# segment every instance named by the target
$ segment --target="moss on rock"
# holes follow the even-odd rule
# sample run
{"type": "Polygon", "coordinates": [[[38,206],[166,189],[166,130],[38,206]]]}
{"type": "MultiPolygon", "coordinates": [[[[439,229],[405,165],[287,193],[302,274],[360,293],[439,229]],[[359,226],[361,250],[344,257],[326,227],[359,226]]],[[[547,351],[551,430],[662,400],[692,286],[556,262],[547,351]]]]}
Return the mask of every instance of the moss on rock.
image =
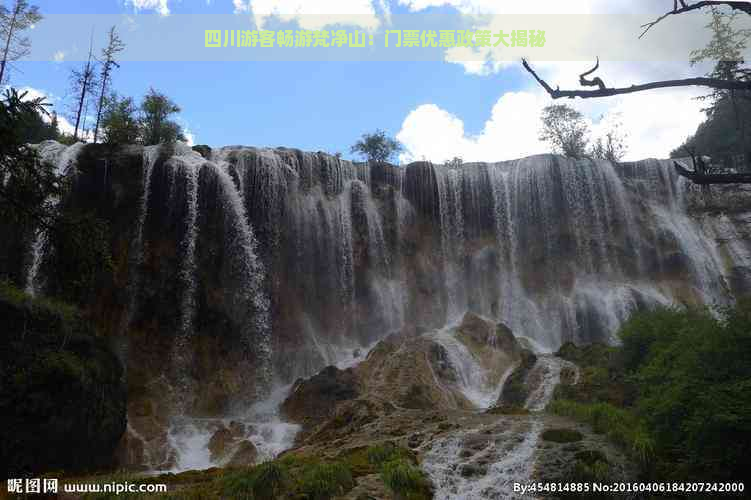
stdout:
{"type": "Polygon", "coordinates": [[[112,463],[115,448],[126,427],[126,399],[120,362],[102,339],[96,338],[90,325],[71,307],[45,300],[32,299],[5,283],[0,286],[0,315],[3,319],[4,333],[0,338],[0,418],[0,467],[12,475],[58,470],[69,471],[108,468],[112,463]]]}

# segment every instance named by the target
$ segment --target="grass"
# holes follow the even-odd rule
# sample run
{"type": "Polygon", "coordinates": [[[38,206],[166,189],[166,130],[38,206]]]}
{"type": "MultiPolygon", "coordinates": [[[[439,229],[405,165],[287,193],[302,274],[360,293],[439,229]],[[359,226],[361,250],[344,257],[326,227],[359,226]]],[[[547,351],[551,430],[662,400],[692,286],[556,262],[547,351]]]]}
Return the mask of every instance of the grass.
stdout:
{"type": "Polygon", "coordinates": [[[551,412],[559,415],[568,416],[587,423],[592,426],[594,432],[606,435],[609,439],[623,448],[642,465],[646,465],[654,458],[655,450],[655,444],[642,421],[633,413],[626,409],[616,407],[608,403],[581,403],[569,400],[559,399],[553,401],[549,408],[551,412]]]}
{"type": "Polygon", "coordinates": [[[299,481],[297,490],[305,498],[311,500],[326,500],[338,495],[342,495],[354,488],[355,484],[350,466],[340,462],[324,463],[314,465],[306,470],[299,481]]]}
{"type": "Polygon", "coordinates": [[[72,305],[45,297],[33,297],[7,280],[0,280],[0,301],[4,301],[18,307],[28,307],[37,312],[44,313],[49,316],[57,317],[65,324],[77,319],[79,315],[78,309],[72,305]]]}
{"type": "Polygon", "coordinates": [[[397,499],[404,500],[420,500],[433,498],[430,484],[425,477],[423,472],[418,468],[404,459],[398,458],[383,464],[380,475],[383,482],[391,491],[397,499]]]}
{"type": "Polygon", "coordinates": [[[288,468],[279,462],[274,461],[261,464],[250,469],[231,473],[220,480],[220,488],[226,497],[242,500],[272,500],[281,496],[284,491],[290,489],[290,476],[288,468]]]}

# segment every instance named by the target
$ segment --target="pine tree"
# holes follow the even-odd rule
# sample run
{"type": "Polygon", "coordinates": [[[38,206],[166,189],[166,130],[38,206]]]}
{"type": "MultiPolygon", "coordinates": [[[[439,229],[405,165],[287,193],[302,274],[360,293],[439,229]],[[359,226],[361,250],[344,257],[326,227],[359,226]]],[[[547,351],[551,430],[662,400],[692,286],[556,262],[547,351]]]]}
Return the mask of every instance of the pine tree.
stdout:
{"type": "Polygon", "coordinates": [[[119,64],[114,58],[125,49],[125,45],[119,37],[114,26],[112,26],[108,34],[108,42],[107,47],[102,50],[102,69],[100,79],[100,88],[95,127],[93,141],[96,143],[98,139],[100,123],[105,106],[106,97],[111,83],[111,73],[114,68],[120,68],[119,64]]]}

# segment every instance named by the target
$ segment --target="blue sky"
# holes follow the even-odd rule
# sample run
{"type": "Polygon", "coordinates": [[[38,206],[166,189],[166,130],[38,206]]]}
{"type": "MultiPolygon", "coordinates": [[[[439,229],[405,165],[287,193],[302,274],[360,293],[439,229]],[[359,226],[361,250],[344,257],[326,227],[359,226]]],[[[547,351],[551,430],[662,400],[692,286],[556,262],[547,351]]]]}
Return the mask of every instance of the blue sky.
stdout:
{"type": "MultiPolygon", "coordinates": [[[[440,162],[457,155],[469,160],[493,161],[544,152],[546,148],[536,139],[540,108],[551,101],[516,63],[500,65],[488,71],[464,62],[446,60],[420,61],[273,61],[149,62],[126,59],[113,78],[116,92],[139,99],[151,86],[165,93],[182,107],[179,119],[196,143],[218,146],[227,145],[284,146],[344,153],[348,158],[350,145],[363,133],[380,128],[402,140],[408,148],[402,161],[425,158],[440,162]]],[[[383,28],[390,19],[416,11],[458,15],[506,2],[483,0],[210,0],[39,0],[32,2],[55,23],[54,14],[108,14],[138,21],[140,16],[195,14],[253,15],[255,11],[305,6],[323,13],[336,13],[337,3],[372,8],[383,28]]],[[[697,91],[683,90],[596,102],[573,102],[591,121],[595,133],[608,122],[628,129],[632,157],[665,156],[701,122],[700,104],[690,99],[697,91]]],[[[77,29],[59,46],[60,61],[41,60],[22,62],[11,76],[13,86],[28,87],[48,96],[62,115],[69,101],[68,72],[81,64],[73,55],[87,46],[89,32],[77,29]],[[70,36],[80,40],[71,45],[70,36]]],[[[612,63],[608,72],[630,82],[669,74],[663,64],[612,63]]],[[[42,24],[30,33],[33,43],[47,48],[56,42],[42,24]]],[[[542,66],[542,71],[553,79],[574,73],[564,62],[542,66]]],[[[590,12],[601,3],[611,10],[616,2],[601,0],[575,0],[578,7],[590,12]]],[[[107,26],[96,26],[101,39],[107,26]]],[[[549,1],[551,13],[560,2],[549,1]]],[[[518,7],[522,2],[508,2],[518,7]]]]}

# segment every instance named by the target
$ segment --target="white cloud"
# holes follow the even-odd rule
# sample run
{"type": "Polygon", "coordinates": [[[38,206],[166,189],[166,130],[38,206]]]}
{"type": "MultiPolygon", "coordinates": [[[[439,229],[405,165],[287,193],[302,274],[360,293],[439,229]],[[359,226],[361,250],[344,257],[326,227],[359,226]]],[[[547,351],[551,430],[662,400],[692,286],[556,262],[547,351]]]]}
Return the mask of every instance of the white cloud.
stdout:
{"type": "Polygon", "coordinates": [[[405,146],[408,151],[401,156],[401,161],[408,161],[425,159],[440,163],[457,155],[467,161],[497,161],[522,157],[546,151],[546,146],[538,140],[539,115],[547,100],[540,95],[527,92],[507,92],[501,96],[492,109],[491,116],[480,133],[474,136],[465,134],[463,120],[433,104],[421,105],[407,116],[397,137],[405,146]]]}
{"type": "Polygon", "coordinates": [[[168,4],[168,0],[126,0],[126,3],[131,4],[137,10],[153,10],[157,12],[161,15],[166,16],[170,14],[170,12],[168,4]]]}
{"type": "Polygon", "coordinates": [[[56,51],[53,55],[53,58],[54,62],[58,63],[62,63],[65,59],[66,55],[66,52],[59,50],[60,51],[56,51]]]}
{"type": "Polygon", "coordinates": [[[191,147],[195,145],[196,143],[196,138],[194,133],[186,126],[184,126],[183,129],[183,135],[185,136],[187,145],[191,147]]]}
{"type": "Polygon", "coordinates": [[[568,0],[564,2],[560,0],[538,0],[531,2],[488,0],[399,0],[399,4],[405,6],[410,10],[414,12],[433,7],[449,6],[454,8],[463,14],[470,15],[501,14],[584,14],[612,10],[612,0],[568,0]]]}
{"type": "MultiPolygon", "coordinates": [[[[476,135],[466,134],[462,119],[433,104],[424,104],[411,111],[405,119],[397,136],[407,149],[400,159],[404,162],[423,159],[439,162],[458,156],[467,161],[500,161],[549,152],[549,147],[538,139],[541,109],[553,101],[539,89],[504,93],[495,104],[481,132],[476,135]]],[[[688,136],[693,133],[704,117],[700,103],[693,99],[700,92],[690,89],[647,92],[601,100],[565,102],[582,112],[590,124],[594,137],[602,135],[606,126],[617,118],[627,136],[628,149],[626,159],[633,160],[651,157],[664,158],[688,136]]]]}
{"type": "MultiPolygon", "coordinates": [[[[250,11],[258,28],[262,29],[271,18],[276,18],[286,22],[296,22],[301,28],[314,30],[337,24],[361,27],[368,30],[373,30],[379,27],[381,23],[372,0],[233,0],[235,12],[240,13],[250,11]]],[[[390,11],[385,0],[374,0],[379,3],[379,7],[385,19],[389,19],[390,11]]]]}

